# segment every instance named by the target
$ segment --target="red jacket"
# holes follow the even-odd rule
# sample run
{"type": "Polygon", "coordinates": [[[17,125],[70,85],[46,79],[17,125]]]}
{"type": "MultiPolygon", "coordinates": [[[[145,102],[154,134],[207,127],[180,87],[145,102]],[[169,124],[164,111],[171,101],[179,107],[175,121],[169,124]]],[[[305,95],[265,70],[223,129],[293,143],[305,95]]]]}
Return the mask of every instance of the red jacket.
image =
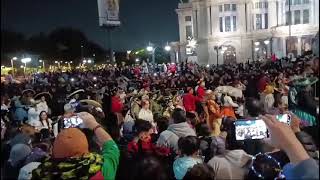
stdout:
{"type": "Polygon", "coordinates": [[[116,113],[121,113],[123,109],[123,105],[120,99],[121,98],[117,96],[113,96],[111,99],[111,112],[116,113]]]}
{"type": "Polygon", "coordinates": [[[198,98],[199,96],[200,101],[204,101],[205,93],[205,89],[203,87],[199,86],[198,87],[197,92],[198,98]]]}
{"type": "Polygon", "coordinates": [[[183,104],[185,108],[186,112],[196,111],[196,102],[199,101],[200,101],[200,99],[192,94],[188,93],[184,95],[183,98],[183,104]]]}

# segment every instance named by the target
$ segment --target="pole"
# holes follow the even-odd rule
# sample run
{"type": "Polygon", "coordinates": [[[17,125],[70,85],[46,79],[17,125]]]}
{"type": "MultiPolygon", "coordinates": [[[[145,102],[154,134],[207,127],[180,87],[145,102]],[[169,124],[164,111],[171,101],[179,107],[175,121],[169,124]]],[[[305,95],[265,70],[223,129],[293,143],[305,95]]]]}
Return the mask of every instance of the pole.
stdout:
{"type": "Polygon", "coordinates": [[[14,77],[14,70],[13,59],[11,59],[12,72],[12,76],[14,77]]]}
{"type": "Polygon", "coordinates": [[[83,61],[83,45],[81,45],[81,61],[83,61]]]}
{"type": "Polygon", "coordinates": [[[155,64],[155,48],[152,52],[152,63],[155,64]]]}
{"type": "Polygon", "coordinates": [[[114,58],[112,44],[112,31],[113,27],[107,27],[108,37],[109,43],[109,47],[110,53],[109,51],[110,55],[111,63],[115,63],[114,58]]]}
{"type": "Polygon", "coordinates": [[[24,69],[24,73],[26,77],[26,70],[27,66],[26,68],[27,64],[25,61],[24,65],[25,63],[24,69]]]}
{"type": "Polygon", "coordinates": [[[45,72],[45,63],[43,59],[43,69],[45,72]]]}
{"type": "Polygon", "coordinates": [[[216,48],[217,60],[217,68],[219,63],[218,56],[219,58],[218,49],[218,48],[216,48]]]}

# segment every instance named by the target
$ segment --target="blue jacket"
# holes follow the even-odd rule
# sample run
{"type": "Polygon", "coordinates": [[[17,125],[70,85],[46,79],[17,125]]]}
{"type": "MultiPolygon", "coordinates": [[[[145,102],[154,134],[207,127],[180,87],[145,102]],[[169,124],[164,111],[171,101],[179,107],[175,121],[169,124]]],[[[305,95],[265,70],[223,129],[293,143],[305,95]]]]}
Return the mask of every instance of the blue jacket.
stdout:
{"type": "Polygon", "coordinates": [[[296,179],[303,180],[308,180],[319,179],[319,166],[314,159],[310,158],[310,159],[305,160],[295,165],[288,163],[288,164],[284,166],[283,171],[286,178],[286,180],[296,179]]]}

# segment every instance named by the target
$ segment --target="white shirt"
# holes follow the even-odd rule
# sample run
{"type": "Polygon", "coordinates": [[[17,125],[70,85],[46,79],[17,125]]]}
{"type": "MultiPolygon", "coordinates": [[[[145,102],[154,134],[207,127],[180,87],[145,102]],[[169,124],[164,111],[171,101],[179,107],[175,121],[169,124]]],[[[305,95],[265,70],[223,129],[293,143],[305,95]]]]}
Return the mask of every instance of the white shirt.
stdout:
{"type": "Polygon", "coordinates": [[[229,107],[231,106],[232,107],[238,107],[238,104],[234,103],[231,97],[226,95],[224,98],[224,105],[222,106],[229,107]]]}
{"type": "Polygon", "coordinates": [[[44,112],[48,113],[48,109],[49,109],[47,104],[46,101],[42,102],[41,100],[41,102],[37,104],[37,108],[39,112],[46,111],[44,112]]]}
{"type": "MultiPolygon", "coordinates": [[[[41,125],[40,129],[49,129],[49,128],[47,123],[44,119],[41,124],[41,122],[40,120],[41,125]]],[[[48,122],[49,124],[51,130],[52,128],[52,124],[51,126],[52,122],[51,119],[48,118],[48,122]]]]}
{"type": "Polygon", "coordinates": [[[139,113],[138,118],[144,120],[148,121],[153,124],[154,121],[152,111],[148,109],[147,110],[143,108],[142,108],[139,113]]]}

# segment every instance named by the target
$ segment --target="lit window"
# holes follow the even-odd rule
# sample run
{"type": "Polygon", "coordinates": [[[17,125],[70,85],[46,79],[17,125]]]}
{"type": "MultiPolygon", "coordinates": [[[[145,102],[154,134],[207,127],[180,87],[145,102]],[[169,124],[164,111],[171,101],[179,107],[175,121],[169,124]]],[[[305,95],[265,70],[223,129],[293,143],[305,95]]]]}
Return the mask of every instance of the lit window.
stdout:
{"type": "Polygon", "coordinates": [[[268,29],[268,13],[265,13],[265,22],[264,20],[265,24],[265,27],[263,28],[268,29]]]}
{"type": "Polygon", "coordinates": [[[291,23],[291,17],[290,12],[286,12],[286,25],[292,24],[291,23]]]}
{"type": "Polygon", "coordinates": [[[225,19],[225,30],[226,32],[230,32],[231,30],[231,21],[230,16],[226,16],[225,19]]]}
{"type": "Polygon", "coordinates": [[[294,0],[293,4],[296,5],[297,5],[301,4],[301,0],[294,0]]]}
{"type": "Polygon", "coordinates": [[[257,30],[262,29],[262,15],[260,14],[256,14],[256,28],[257,30]]]}
{"type": "Polygon", "coordinates": [[[185,20],[186,22],[190,22],[191,20],[191,16],[185,16],[185,20]]]}
{"type": "Polygon", "coordinates": [[[303,0],[303,4],[309,4],[310,3],[309,0],[303,0]]]}
{"type": "Polygon", "coordinates": [[[237,9],[236,8],[236,4],[232,4],[232,11],[236,11],[237,9]]]}
{"type": "Polygon", "coordinates": [[[219,17],[219,22],[220,28],[220,32],[223,32],[223,17],[219,17]]]}
{"type": "Polygon", "coordinates": [[[303,10],[303,24],[308,24],[309,22],[309,10],[307,9],[305,10],[303,10]]]}
{"type": "Polygon", "coordinates": [[[235,33],[236,29],[236,16],[233,16],[233,30],[235,33]]]}
{"type": "Polygon", "coordinates": [[[295,10],[294,13],[294,24],[300,24],[301,23],[300,18],[300,10],[295,10]]]}
{"type": "Polygon", "coordinates": [[[230,8],[230,4],[224,4],[224,11],[230,11],[231,9],[230,8]]]}
{"type": "Polygon", "coordinates": [[[186,37],[187,39],[191,37],[192,37],[192,27],[193,26],[190,25],[186,26],[186,37]]]}

